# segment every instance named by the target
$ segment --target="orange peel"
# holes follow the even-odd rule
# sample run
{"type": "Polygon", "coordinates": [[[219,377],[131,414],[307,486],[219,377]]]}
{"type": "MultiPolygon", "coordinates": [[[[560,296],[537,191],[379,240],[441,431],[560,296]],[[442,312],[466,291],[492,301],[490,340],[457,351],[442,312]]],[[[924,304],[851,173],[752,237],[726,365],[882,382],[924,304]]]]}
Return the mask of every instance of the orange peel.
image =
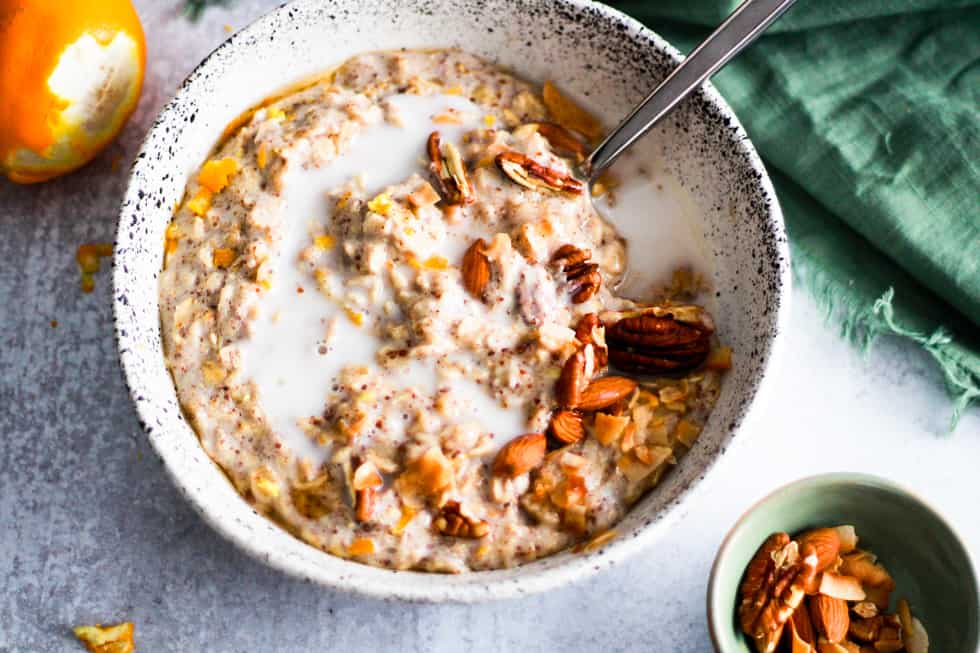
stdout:
{"type": "Polygon", "coordinates": [[[62,0],[0,0],[0,117],[0,171],[16,183],[36,183],[62,175],[87,163],[117,135],[135,108],[140,95],[145,67],[146,47],[142,26],[130,0],[97,0],[67,3],[62,0]]]}

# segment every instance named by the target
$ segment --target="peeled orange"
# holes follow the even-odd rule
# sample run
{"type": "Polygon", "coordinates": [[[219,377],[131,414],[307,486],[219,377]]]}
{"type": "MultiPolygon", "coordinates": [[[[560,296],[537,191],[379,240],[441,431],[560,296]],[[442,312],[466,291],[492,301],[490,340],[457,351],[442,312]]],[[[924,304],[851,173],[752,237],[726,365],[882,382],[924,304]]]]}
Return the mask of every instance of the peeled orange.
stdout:
{"type": "Polygon", "coordinates": [[[0,171],[16,183],[32,183],[46,180],[83,166],[116,136],[136,107],[143,81],[146,51],[142,26],[130,0],[0,0],[0,171]]]}

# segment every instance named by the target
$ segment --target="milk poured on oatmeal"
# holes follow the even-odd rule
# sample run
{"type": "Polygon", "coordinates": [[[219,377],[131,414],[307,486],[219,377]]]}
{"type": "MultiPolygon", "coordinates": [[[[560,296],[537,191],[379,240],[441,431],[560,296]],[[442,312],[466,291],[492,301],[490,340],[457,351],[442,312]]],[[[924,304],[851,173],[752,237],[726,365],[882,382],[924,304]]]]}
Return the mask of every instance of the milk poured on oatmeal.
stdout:
{"type": "MultiPolygon", "coordinates": [[[[674,272],[681,269],[688,269],[705,279],[710,279],[713,271],[711,255],[701,227],[701,219],[690,193],[662,167],[654,156],[646,157],[645,153],[627,152],[612,166],[612,172],[619,183],[613,193],[604,195],[596,200],[596,207],[605,219],[609,220],[627,242],[629,265],[617,291],[625,296],[641,301],[650,301],[652,289],[669,283],[674,272]]],[[[710,294],[702,293],[696,298],[703,303],[713,303],[710,294]]]]}
{"type": "MultiPolygon", "coordinates": [[[[290,170],[285,177],[284,234],[273,287],[263,300],[261,317],[254,323],[251,337],[241,344],[244,375],[257,385],[262,405],[274,430],[296,454],[319,464],[326,453],[301,429],[300,422],[320,413],[339,372],[347,365],[371,365],[382,342],[368,331],[353,326],[341,306],[317,292],[314,278],[294,263],[310,241],[310,217],[330,214],[325,192],[354,180],[369,197],[416,172],[424,174],[428,163],[424,140],[437,127],[445,140],[458,141],[462,134],[481,125],[481,110],[466,98],[445,95],[429,96],[398,95],[389,100],[390,111],[400,125],[385,122],[370,128],[356,138],[347,151],[327,166],[290,170]],[[432,118],[454,111],[462,124],[436,124],[432,118]]],[[[617,291],[639,300],[649,299],[654,287],[668,283],[674,270],[686,267],[706,272],[710,261],[694,206],[686,191],[659,167],[628,153],[612,169],[619,184],[614,193],[596,199],[596,209],[617,228],[634,252],[657,254],[633,256],[617,291]]],[[[474,420],[493,432],[518,432],[525,429],[526,413],[520,408],[505,409],[481,387],[465,379],[441,379],[431,364],[416,364],[393,380],[402,385],[414,384],[429,393],[446,387],[468,408],[460,418],[474,420]]],[[[486,236],[479,228],[465,222],[419,255],[458,261],[474,238],[486,236]]]]}
{"type": "MultiPolygon", "coordinates": [[[[289,169],[284,182],[284,228],[280,254],[275,266],[273,287],[262,300],[260,316],[253,325],[250,337],[241,343],[243,375],[257,384],[260,400],[273,429],[296,454],[320,464],[325,454],[302,429],[299,422],[320,413],[341,369],[348,365],[372,365],[381,342],[365,329],[355,328],[340,305],[318,292],[314,278],[295,264],[301,251],[310,244],[310,220],[330,213],[325,193],[354,179],[369,197],[414,173],[424,174],[428,161],[425,149],[427,135],[437,127],[445,140],[458,141],[464,132],[479,126],[484,113],[466,98],[446,95],[428,96],[398,95],[390,100],[391,111],[402,124],[381,123],[358,135],[344,154],[323,168],[289,169]],[[453,110],[462,124],[437,124],[432,119],[453,110]]],[[[415,364],[395,382],[416,385],[429,392],[449,387],[465,407],[460,420],[473,420],[501,433],[519,432],[525,428],[526,415],[521,408],[504,409],[484,389],[464,379],[440,379],[432,365],[415,364]]],[[[423,255],[457,261],[475,237],[483,236],[464,222],[423,255]]]]}

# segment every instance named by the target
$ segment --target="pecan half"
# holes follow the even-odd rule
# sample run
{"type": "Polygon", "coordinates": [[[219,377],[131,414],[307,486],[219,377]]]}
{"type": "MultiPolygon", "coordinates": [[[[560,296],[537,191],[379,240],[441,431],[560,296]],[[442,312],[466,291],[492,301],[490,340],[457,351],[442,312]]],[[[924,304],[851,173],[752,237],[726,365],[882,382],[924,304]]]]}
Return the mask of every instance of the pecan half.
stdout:
{"type": "Polygon", "coordinates": [[[430,160],[430,169],[435,177],[443,196],[449,204],[468,204],[474,202],[476,198],[465,166],[458,150],[452,143],[441,143],[439,132],[435,131],[430,134],[427,143],[427,149],[430,160]]]}
{"type": "Polygon", "coordinates": [[[519,185],[532,190],[546,190],[576,194],[581,194],[584,189],[583,183],[570,175],[543,165],[525,155],[515,151],[506,151],[497,155],[495,159],[496,164],[506,176],[519,185]]]}
{"type": "Polygon", "coordinates": [[[484,537],[489,533],[489,524],[485,521],[476,519],[463,514],[458,501],[448,501],[442,507],[433,522],[435,529],[441,534],[446,536],[477,539],[484,537]]]}
{"type": "Polygon", "coordinates": [[[549,431],[552,436],[559,441],[565,444],[573,444],[581,440],[585,436],[585,431],[582,414],[576,410],[564,409],[559,409],[554,414],[551,419],[549,427],[549,431]]]}
{"type": "Polygon", "coordinates": [[[602,278],[598,265],[591,262],[591,251],[582,249],[570,244],[566,244],[558,248],[552,257],[551,262],[556,265],[560,265],[570,287],[573,303],[578,304],[582,303],[594,296],[601,286],[602,278]]]}
{"type": "Polygon", "coordinates": [[[793,556],[773,556],[782,549],[779,543],[788,540],[786,533],[777,533],[770,537],[763,545],[750,563],[740,589],[742,597],[738,612],[739,622],[744,632],[752,638],[759,653],[772,653],[778,644],[785,625],[804,598],[804,587],[816,573],[818,557],[812,545],[805,545],[801,554],[793,556]],[[776,558],[781,559],[781,564],[777,565],[776,558]]]}
{"type": "Polygon", "coordinates": [[[606,327],[605,336],[611,364],[625,371],[649,375],[686,372],[698,366],[707,358],[711,348],[710,337],[713,332],[713,326],[703,309],[688,306],[668,309],[654,307],[639,314],[625,317],[606,327]]]}
{"type": "Polygon", "coordinates": [[[487,243],[482,239],[478,239],[468,248],[464,254],[461,266],[462,282],[467,291],[475,297],[482,300],[485,288],[490,278],[490,261],[486,255],[487,243]]]}
{"type": "MultiPolygon", "coordinates": [[[[764,585],[773,565],[772,554],[786,546],[790,541],[790,537],[787,533],[779,532],[770,535],[757,551],[749,563],[739,589],[742,600],[739,612],[752,615],[751,600],[764,585]]],[[[743,621],[743,629],[748,628],[743,621]]]]}

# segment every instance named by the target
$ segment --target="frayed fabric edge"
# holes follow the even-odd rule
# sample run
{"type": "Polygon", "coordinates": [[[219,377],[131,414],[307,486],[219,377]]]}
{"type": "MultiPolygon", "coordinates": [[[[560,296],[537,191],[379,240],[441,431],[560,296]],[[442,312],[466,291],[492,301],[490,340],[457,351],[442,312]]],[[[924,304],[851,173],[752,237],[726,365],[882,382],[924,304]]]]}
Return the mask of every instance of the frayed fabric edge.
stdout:
{"type": "Polygon", "coordinates": [[[961,365],[949,355],[948,349],[953,341],[952,336],[941,326],[935,329],[931,336],[901,327],[895,322],[893,305],[894,289],[890,287],[872,306],[872,314],[880,318],[880,323],[885,326],[877,328],[878,333],[889,333],[910,339],[922,346],[938,363],[946,381],[947,388],[953,399],[953,412],[950,427],[951,432],[956,426],[963,413],[971,403],[980,398],[980,378],[975,374],[961,365]]]}
{"type": "Polygon", "coordinates": [[[958,362],[950,350],[954,339],[941,325],[929,335],[901,326],[895,319],[893,302],[895,295],[894,287],[890,287],[870,306],[863,302],[858,302],[840,292],[835,283],[822,275],[801,272],[798,266],[794,266],[794,275],[800,283],[810,291],[823,311],[826,322],[839,322],[841,337],[859,347],[866,356],[880,335],[893,335],[911,340],[928,352],[942,370],[947,391],[952,401],[952,414],[948,433],[954,432],[962,415],[970,405],[980,399],[980,376],[958,362]]]}

